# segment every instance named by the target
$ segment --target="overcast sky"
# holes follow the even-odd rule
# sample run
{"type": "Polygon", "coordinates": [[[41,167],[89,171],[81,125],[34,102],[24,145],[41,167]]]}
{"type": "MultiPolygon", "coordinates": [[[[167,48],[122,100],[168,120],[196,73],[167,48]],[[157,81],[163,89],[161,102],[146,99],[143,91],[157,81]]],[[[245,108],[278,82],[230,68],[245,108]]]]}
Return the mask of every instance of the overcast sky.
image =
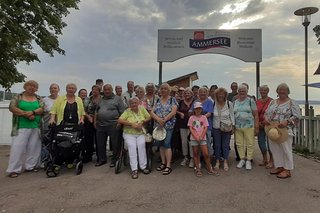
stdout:
{"type": "MultiPolygon", "coordinates": [[[[275,97],[275,88],[279,83],[286,82],[291,89],[291,97],[297,99],[304,99],[304,39],[304,29],[301,23],[301,18],[294,15],[294,11],[302,7],[311,6],[320,8],[319,0],[235,0],[229,1],[218,0],[82,0],[79,6],[80,10],[72,10],[70,15],[65,19],[68,25],[64,30],[64,34],[60,38],[60,45],[66,52],[65,57],[55,53],[55,57],[50,57],[38,50],[41,63],[35,62],[28,66],[23,64],[19,65],[19,70],[29,78],[38,81],[40,85],[39,95],[47,95],[50,83],[58,83],[62,88],[61,94],[65,93],[65,84],[72,81],[77,84],[79,88],[91,88],[97,78],[102,78],[105,83],[118,84],[124,86],[124,92],[127,80],[133,80],[135,84],[144,85],[148,82],[158,83],[157,42],[157,35],[158,29],[262,29],[262,47],[261,84],[267,84],[271,89],[270,95],[275,97]],[[304,5],[306,1],[309,5],[304,5]]],[[[171,63],[163,63],[163,81],[164,81],[197,71],[199,78],[194,84],[201,85],[209,85],[216,84],[229,90],[231,81],[246,82],[250,85],[250,93],[255,94],[255,63],[246,63],[235,58],[214,54],[203,54],[184,58],[171,63]]],[[[320,24],[320,11],[312,16],[311,23],[309,27],[309,82],[320,82],[320,75],[313,75],[320,61],[320,45],[317,44],[316,37],[312,29],[315,25],[320,24]]],[[[309,88],[309,100],[319,100],[319,89],[309,88]]],[[[21,91],[21,83],[11,88],[15,92],[21,91]]]]}

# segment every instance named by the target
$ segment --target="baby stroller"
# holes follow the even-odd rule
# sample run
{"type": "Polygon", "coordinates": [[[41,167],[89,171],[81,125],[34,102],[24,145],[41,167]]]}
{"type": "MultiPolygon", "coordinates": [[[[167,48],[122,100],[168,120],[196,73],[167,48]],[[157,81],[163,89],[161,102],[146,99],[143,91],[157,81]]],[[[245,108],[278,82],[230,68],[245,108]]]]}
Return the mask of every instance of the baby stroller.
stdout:
{"type": "Polygon", "coordinates": [[[49,158],[47,164],[46,173],[48,177],[55,177],[59,174],[62,164],[69,165],[76,165],[75,170],[77,175],[81,174],[83,167],[82,155],[83,149],[83,136],[84,138],[83,130],[83,126],[75,124],[62,124],[57,126],[52,126],[50,130],[51,136],[51,141],[49,145],[49,158]]]}

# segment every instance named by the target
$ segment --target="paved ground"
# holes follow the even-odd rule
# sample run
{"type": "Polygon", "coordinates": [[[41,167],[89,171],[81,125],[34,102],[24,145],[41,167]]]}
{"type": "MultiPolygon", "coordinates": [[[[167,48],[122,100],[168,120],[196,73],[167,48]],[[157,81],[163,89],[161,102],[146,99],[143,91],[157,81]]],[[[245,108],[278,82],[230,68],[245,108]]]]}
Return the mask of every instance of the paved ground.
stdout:
{"type": "Polygon", "coordinates": [[[16,179],[10,179],[4,175],[8,160],[9,146],[0,146],[0,170],[2,174],[0,178],[0,212],[7,212],[88,212],[162,212],[226,212],[235,213],[242,212],[246,213],[255,212],[301,212],[316,213],[320,212],[320,164],[316,162],[298,156],[294,156],[296,168],[291,179],[281,180],[268,174],[268,170],[256,165],[260,160],[258,150],[252,172],[235,168],[236,163],[233,159],[233,151],[231,154],[232,158],[229,172],[222,172],[219,177],[205,175],[201,178],[195,177],[192,169],[179,166],[179,161],[173,165],[174,172],[166,177],[155,171],[148,175],[140,175],[138,180],[131,180],[128,168],[117,176],[108,165],[96,168],[93,163],[85,165],[83,173],[78,176],[74,175],[74,170],[62,170],[60,177],[48,179],[43,171],[36,173],[24,173],[16,179]]]}

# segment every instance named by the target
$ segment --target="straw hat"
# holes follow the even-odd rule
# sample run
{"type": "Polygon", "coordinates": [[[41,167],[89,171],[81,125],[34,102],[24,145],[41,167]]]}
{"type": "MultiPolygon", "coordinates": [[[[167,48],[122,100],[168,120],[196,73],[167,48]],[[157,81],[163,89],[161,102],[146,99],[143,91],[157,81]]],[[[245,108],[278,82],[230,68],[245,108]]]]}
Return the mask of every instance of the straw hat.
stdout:
{"type": "Polygon", "coordinates": [[[161,127],[157,126],[159,127],[156,127],[153,131],[152,136],[155,140],[159,141],[163,141],[166,137],[166,132],[165,128],[161,127]]]}
{"type": "Polygon", "coordinates": [[[273,142],[280,144],[286,141],[288,137],[288,129],[286,127],[282,128],[279,128],[278,125],[280,123],[274,122],[273,121],[270,125],[266,126],[265,127],[265,131],[268,138],[273,142]]]}

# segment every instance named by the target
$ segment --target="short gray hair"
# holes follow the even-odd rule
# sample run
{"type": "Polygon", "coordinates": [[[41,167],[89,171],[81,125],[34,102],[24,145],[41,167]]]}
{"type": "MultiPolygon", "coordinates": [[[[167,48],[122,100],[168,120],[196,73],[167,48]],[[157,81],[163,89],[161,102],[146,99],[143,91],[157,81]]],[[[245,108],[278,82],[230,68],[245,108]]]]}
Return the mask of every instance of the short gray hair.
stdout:
{"type": "Polygon", "coordinates": [[[281,88],[283,88],[287,89],[288,93],[289,94],[290,94],[290,90],[288,85],[286,83],[282,83],[278,85],[276,91],[278,94],[278,90],[281,88]]]}
{"type": "Polygon", "coordinates": [[[248,89],[246,85],[242,84],[238,86],[238,90],[239,92],[242,88],[243,89],[247,92],[248,92],[248,89]]]}

